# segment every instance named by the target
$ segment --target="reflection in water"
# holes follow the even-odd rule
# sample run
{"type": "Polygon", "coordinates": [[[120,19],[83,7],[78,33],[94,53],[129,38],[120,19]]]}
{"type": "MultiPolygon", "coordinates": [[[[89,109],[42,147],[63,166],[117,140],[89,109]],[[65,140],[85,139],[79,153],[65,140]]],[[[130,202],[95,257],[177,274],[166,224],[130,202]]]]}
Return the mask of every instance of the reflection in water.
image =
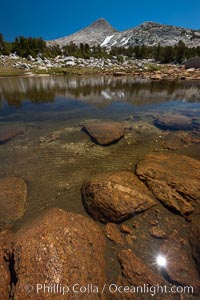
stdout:
{"type": "MultiPolygon", "coordinates": [[[[0,118],[1,139],[0,152],[0,177],[16,177],[24,179],[28,187],[28,198],[26,211],[24,216],[14,224],[14,229],[32,221],[47,209],[54,207],[86,215],[82,202],[80,190],[82,183],[100,173],[118,171],[128,171],[133,172],[137,163],[149,152],[175,151],[180,154],[188,155],[195,158],[200,159],[199,143],[200,99],[200,82],[152,82],[144,80],[136,80],[130,77],[115,78],[108,76],[80,76],[47,76],[43,77],[6,78],[0,79],[0,97],[1,101],[0,118]],[[80,125],[87,121],[94,121],[94,119],[109,119],[120,121],[127,130],[125,136],[117,143],[106,147],[102,147],[93,143],[88,135],[82,131],[80,125]],[[173,123],[173,115],[186,115],[196,130],[180,131],[163,131],[155,126],[155,120],[163,115],[168,112],[169,122],[173,123]]],[[[163,205],[159,210],[166,218],[167,222],[172,218],[163,205]]],[[[139,250],[148,248],[146,244],[140,243],[142,239],[136,239],[139,250]]],[[[163,259],[159,257],[158,265],[164,264],[163,259]]],[[[156,211],[156,215],[150,215],[151,220],[159,215],[156,211]]],[[[0,232],[1,230],[1,214],[5,213],[0,210],[0,232]]],[[[141,232],[137,235],[143,237],[143,226],[141,232]]],[[[150,223],[145,219],[145,226],[150,223]]],[[[151,255],[149,262],[153,261],[151,255]]],[[[187,230],[182,225],[181,229],[187,230]]]]}
{"type": "Polygon", "coordinates": [[[98,76],[94,77],[88,76],[83,77],[77,76],[44,76],[42,77],[6,78],[0,79],[0,106],[2,107],[2,101],[5,100],[9,106],[19,107],[23,105],[23,101],[28,100],[32,103],[49,103],[54,101],[56,97],[60,96],[72,99],[78,99],[82,101],[98,105],[98,103],[105,104],[105,105],[113,101],[125,102],[136,105],[154,104],[174,100],[181,100],[189,102],[200,102],[200,81],[187,82],[161,81],[162,82],[154,81],[152,82],[147,80],[135,79],[131,77],[126,77],[116,78],[108,76],[98,76]]]}

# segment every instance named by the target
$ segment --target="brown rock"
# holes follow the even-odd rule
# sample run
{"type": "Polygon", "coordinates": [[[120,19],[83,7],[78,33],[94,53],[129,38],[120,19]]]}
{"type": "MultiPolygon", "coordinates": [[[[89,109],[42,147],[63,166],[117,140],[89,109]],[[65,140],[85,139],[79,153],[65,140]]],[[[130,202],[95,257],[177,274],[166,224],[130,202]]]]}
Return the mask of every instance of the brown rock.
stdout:
{"type": "Polygon", "coordinates": [[[192,254],[196,263],[197,268],[200,275],[200,222],[197,220],[196,222],[192,223],[190,233],[190,243],[192,250],[192,254]]]}
{"type": "Polygon", "coordinates": [[[22,128],[15,126],[1,126],[0,129],[0,144],[7,142],[16,136],[21,134],[25,132],[24,131],[22,128]]]}
{"type": "Polygon", "coordinates": [[[122,236],[116,224],[112,223],[107,223],[104,230],[105,235],[111,240],[115,242],[117,244],[122,245],[124,244],[122,236]]]}
{"type": "Polygon", "coordinates": [[[173,150],[177,149],[182,148],[186,145],[191,144],[191,140],[189,132],[191,131],[166,131],[164,134],[162,141],[161,139],[161,144],[163,149],[172,150],[173,150]]]}
{"type": "MultiPolygon", "coordinates": [[[[103,293],[74,293],[72,289],[74,284],[79,284],[85,286],[89,284],[102,288],[106,280],[105,275],[104,250],[105,242],[103,234],[99,226],[91,220],[83,216],[66,212],[60,209],[52,209],[29,226],[18,231],[13,242],[13,255],[15,263],[14,267],[18,281],[13,291],[15,300],[20,300],[24,299],[28,300],[61,299],[105,299],[103,293]],[[59,293],[45,293],[41,289],[37,295],[37,284],[46,284],[47,286],[53,284],[60,286],[66,286],[70,287],[70,292],[64,295],[59,293]]],[[[75,289],[79,289],[78,285],[75,289]]]]}
{"type": "Polygon", "coordinates": [[[191,255],[188,252],[186,247],[183,242],[179,237],[177,232],[175,230],[169,238],[169,239],[165,241],[159,250],[161,254],[165,256],[167,260],[167,264],[165,270],[169,277],[172,282],[176,282],[180,285],[187,286],[194,286],[194,293],[196,294],[200,293],[200,278],[191,255]]]}
{"type": "Polygon", "coordinates": [[[157,226],[159,224],[158,220],[151,220],[150,219],[149,224],[153,226],[157,226]]]}
{"type": "Polygon", "coordinates": [[[163,239],[167,238],[166,232],[161,228],[158,226],[152,226],[149,230],[150,235],[155,238],[163,239]]]}
{"type": "Polygon", "coordinates": [[[152,286],[159,284],[159,285],[163,285],[165,284],[165,280],[160,276],[156,274],[146,265],[143,262],[140,258],[138,258],[132,250],[128,249],[129,250],[123,250],[119,252],[117,256],[121,266],[123,274],[130,284],[136,286],[144,286],[144,284],[148,284],[152,286]]]}
{"type": "Polygon", "coordinates": [[[118,222],[130,217],[137,213],[144,211],[156,204],[152,196],[146,187],[134,174],[127,172],[115,172],[117,173],[105,174],[101,174],[92,179],[85,182],[82,187],[82,195],[84,204],[87,210],[92,216],[95,219],[104,222],[118,222]]]}
{"type": "Polygon", "coordinates": [[[192,124],[192,120],[188,117],[180,115],[170,114],[166,114],[161,116],[156,119],[154,123],[157,127],[167,130],[167,129],[172,130],[183,130],[190,129],[192,124]]]}
{"type": "Polygon", "coordinates": [[[126,72],[120,71],[115,71],[117,72],[113,72],[112,75],[116,77],[126,76],[128,74],[126,72]]]}
{"type": "Polygon", "coordinates": [[[121,224],[120,227],[121,232],[127,234],[132,234],[133,232],[133,230],[128,226],[124,224],[121,224]]]}
{"type": "Polygon", "coordinates": [[[94,121],[96,122],[91,122],[83,125],[83,130],[86,131],[94,142],[101,145],[108,145],[119,140],[124,136],[125,132],[124,126],[122,123],[111,121],[94,121]]]}
{"type": "Polygon", "coordinates": [[[132,225],[134,229],[138,229],[139,225],[139,223],[134,221],[132,224],[132,225]]]}
{"type": "Polygon", "coordinates": [[[12,222],[18,219],[23,216],[25,210],[27,194],[27,187],[23,179],[15,177],[7,177],[0,179],[0,200],[1,198],[0,205],[0,224],[3,223],[7,223],[12,222]]]}
{"type": "Polygon", "coordinates": [[[135,235],[131,235],[129,234],[125,236],[125,239],[128,245],[132,248],[134,247],[134,243],[137,239],[135,235]]]}
{"type": "Polygon", "coordinates": [[[0,299],[5,300],[3,299],[7,300],[9,299],[10,291],[10,274],[8,264],[6,263],[5,256],[5,243],[8,238],[7,232],[2,232],[0,235],[0,299]]]}
{"type": "Polygon", "coordinates": [[[155,80],[161,80],[162,79],[162,75],[160,74],[156,74],[150,77],[152,78],[150,79],[155,80]]]}
{"type": "Polygon", "coordinates": [[[160,154],[156,153],[147,155],[143,160],[139,162],[137,166],[136,173],[142,181],[143,179],[147,185],[154,194],[165,206],[174,211],[178,212],[182,215],[187,215],[193,212],[194,208],[200,203],[200,163],[199,161],[186,156],[179,155],[173,154],[160,154]]]}
{"type": "Polygon", "coordinates": [[[189,140],[190,144],[192,143],[196,144],[200,144],[200,127],[199,130],[196,129],[191,132],[190,131],[189,140]]]}

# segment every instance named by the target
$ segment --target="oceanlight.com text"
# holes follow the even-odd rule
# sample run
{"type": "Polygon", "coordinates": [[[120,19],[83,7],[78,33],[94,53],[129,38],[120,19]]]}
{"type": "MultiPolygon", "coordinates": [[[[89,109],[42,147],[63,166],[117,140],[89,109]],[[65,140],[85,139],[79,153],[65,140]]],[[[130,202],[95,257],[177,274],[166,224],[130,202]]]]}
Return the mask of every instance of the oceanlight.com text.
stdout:
{"type": "Polygon", "coordinates": [[[55,283],[47,284],[37,283],[36,285],[28,284],[26,285],[25,289],[27,293],[33,293],[46,295],[49,294],[60,294],[64,295],[71,294],[96,294],[100,293],[121,294],[148,294],[153,297],[157,294],[193,294],[194,290],[193,286],[181,286],[169,285],[171,286],[163,285],[164,286],[158,285],[151,286],[147,284],[137,286],[129,285],[125,286],[119,285],[115,283],[105,284],[101,287],[91,283],[84,285],[77,283],[70,285],[59,284],[55,283]]]}

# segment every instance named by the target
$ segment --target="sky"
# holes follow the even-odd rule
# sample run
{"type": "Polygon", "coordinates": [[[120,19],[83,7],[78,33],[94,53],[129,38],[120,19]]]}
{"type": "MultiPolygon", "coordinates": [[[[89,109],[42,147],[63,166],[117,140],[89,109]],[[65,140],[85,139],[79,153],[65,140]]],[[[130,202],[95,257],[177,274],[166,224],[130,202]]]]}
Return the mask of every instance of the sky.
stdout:
{"type": "Polygon", "coordinates": [[[0,13],[0,31],[3,35],[5,40],[12,41],[18,36],[22,35],[26,37],[41,37],[46,40],[49,40],[65,36],[75,32],[89,25],[99,18],[104,18],[114,27],[118,30],[125,30],[136,26],[146,21],[152,21],[164,24],[172,25],[196,29],[200,29],[200,0],[153,0],[149,1],[145,0],[102,0],[98,1],[92,0],[58,0],[54,1],[46,0],[1,0],[0,13]]]}

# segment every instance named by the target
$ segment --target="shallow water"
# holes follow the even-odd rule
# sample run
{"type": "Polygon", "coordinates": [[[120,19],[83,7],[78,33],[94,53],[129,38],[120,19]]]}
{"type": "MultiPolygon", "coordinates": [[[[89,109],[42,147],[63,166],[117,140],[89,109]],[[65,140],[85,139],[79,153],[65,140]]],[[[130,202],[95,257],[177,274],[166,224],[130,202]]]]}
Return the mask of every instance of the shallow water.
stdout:
{"type": "MultiPolygon", "coordinates": [[[[130,77],[115,78],[108,76],[43,76],[39,77],[0,78],[0,126],[21,126],[26,132],[5,143],[0,145],[0,176],[16,176],[24,178],[28,186],[28,200],[25,216],[15,224],[16,229],[22,223],[30,220],[50,207],[60,207],[70,211],[86,214],[82,205],[80,190],[83,181],[99,172],[115,170],[134,170],[135,164],[147,153],[151,151],[164,151],[159,139],[163,136],[163,131],[157,128],[152,124],[158,115],[168,112],[196,118],[200,117],[200,81],[186,82],[158,81],[137,80],[130,77]],[[130,128],[125,137],[116,144],[106,147],[95,145],[85,133],[81,131],[81,123],[96,119],[109,119],[123,121],[130,128]]],[[[186,147],[176,147],[175,152],[185,154],[200,159],[199,144],[191,144],[186,147]]]]}
{"type": "MultiPolygon", "coordinates": [[[[83,182],[89,178],[104,171],[127,170],[134,172],[136,163],[151,151],[174,152],[200,159],[200,146],[194,128],[186,131],[162,130],[154,125],[157,117],[167,113],[173,115],[182,115],[198,121],[200,117],[200,81],[187,82],[155,81],[150,81],[125,77],[116,78],[108,76],[43,76],[39,77],[0,78],[0,134],[10,127],[22,128],[25,132],[8,141],[0,144],[0,177],[15,176],[24,178],[28,188],[28,195],[26,211],[23,217],[12,225],[12,229],[16,230],[25,224],[30,222],[51,207],[59,207],[65,210],[87,215],[82,204],[80,189],[83,182]],[[127,130],[126,136],[117,143],[104,147],[94,144],[86,133],[81,130],[81,124],[88,121],[106,119],[123,122],[127,130]]],[[[127,241],[127,247],[132,249],[155,273],[159,273],[155,263],[155,256],[158,252],[162,241],[151,237],[149,233],[149,228],[153,219],[162,224],[168,236],[176,229],[181,237],[187,240],[189,227],[188,222],[182,217],[171,212],[157,201],[157,206],[124,222],[132,229],[135,237],[134,242],[127,241]],[[133,223],[138,225],[133,229],[133,223]]],[[[116,282],[122,271],[116,258],[116,254],[120,247],[107,239],[106,258],[106,269],[107,277],[110,282],[116,282]]],[[[6,225],[1,223],[1,216],[5,213],[0,211],[0,231],[6,225]]],[[[185,299],[198,299],[194,297],[185,299]]]]}

